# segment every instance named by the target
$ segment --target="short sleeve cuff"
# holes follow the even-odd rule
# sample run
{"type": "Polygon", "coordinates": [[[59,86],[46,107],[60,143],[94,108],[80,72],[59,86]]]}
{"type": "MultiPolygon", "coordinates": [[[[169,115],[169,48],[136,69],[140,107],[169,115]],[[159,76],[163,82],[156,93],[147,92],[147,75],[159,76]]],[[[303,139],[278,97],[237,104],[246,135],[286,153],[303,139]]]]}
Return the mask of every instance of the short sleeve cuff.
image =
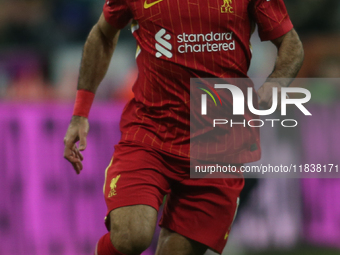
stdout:
{"type": "Polygon", "coordinates": [[[111,2],[107,1],[104,5],[103,10],[103,14],[105,19],[111,26],[115,28],[120,29],[124,28],[130,21],[132,18],[130,11],[123,0],[111,0],[111,2]]]}
{"type": "Polygon", "coordinates": [[[293,25],[289,17],[287,17],[279,24],[271,30],[267,31],[260,31],[259,34],[261,41],[265,41],[272,40],[276,39],[284,35],[293,29],[293,25]]]}

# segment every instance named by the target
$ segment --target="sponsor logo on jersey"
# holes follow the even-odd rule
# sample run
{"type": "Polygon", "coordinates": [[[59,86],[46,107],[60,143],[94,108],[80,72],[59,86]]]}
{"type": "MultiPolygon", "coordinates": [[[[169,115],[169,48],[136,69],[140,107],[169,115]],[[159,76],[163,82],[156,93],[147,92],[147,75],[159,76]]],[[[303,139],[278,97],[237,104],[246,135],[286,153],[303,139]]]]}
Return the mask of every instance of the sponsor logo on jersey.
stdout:
{"type": "MultiPolygon", "coordinates": [[[[187,53],[213,52],[230,51],[235,50],[235,41],[233,37],[233,32],[219,33],[210,32],[205,34],[191,34],[183,33],[176,36],[177,42],[176,48],[178,53],[182,54],[187,53]]],[[[155,47],[157,51],[155,56],[159,59],[162,55],[170,59],[173,55],[172,51],[174,46],[168,41],[173,37],[163,28],[156,33],[155,38],[156,42],[155,47]]]]}
{"type": "Polygon", "coordinates": [[[184,33],[177,36],[177,43],[181,45],[178,46],[178,53],[189,53],[196,52],[194,53],[203,52],[218,52],[222,51],[235,50],[235,41],[233,38],[233,32],[223,33],[217,33],[212,32],[204,34],[188,34],[184,33]]]}
{"type": "Polygon", "coordinates": [[[144,4],[144,8],[147,9],[163,1],[164,0],[159,0],[149,3],[147,3],[147,0],[145,0],[144,4]]]}
{"type": "Polygon", "coordinates": [[[164,55],[165,56],[168,58],[170,58],[174,55],[171,53],[172,47],[172,45],[168,42],[171,38],[171,35],[166,33],[166,31],[163,27],[159,32],[156,33],[155,38],[156,42],[155,46],[157,51],[156,53],[156,57],[159,58],[164,55]]]}
{"type": "Polygon", "coordinates": [[[117,195],[116,189],[117,185],[117,183],[121,175],[117,175],[116,177],[111,180],[110,187],[111,190],[110,191],[108,197],[109,198],[113,196],[117,195]]]}
{"type": "Polygon", "coordinates": [[[223,5],[221,7],[221,13],[234,13],[232,5],[232,0],[223,0],[223,5]]]}

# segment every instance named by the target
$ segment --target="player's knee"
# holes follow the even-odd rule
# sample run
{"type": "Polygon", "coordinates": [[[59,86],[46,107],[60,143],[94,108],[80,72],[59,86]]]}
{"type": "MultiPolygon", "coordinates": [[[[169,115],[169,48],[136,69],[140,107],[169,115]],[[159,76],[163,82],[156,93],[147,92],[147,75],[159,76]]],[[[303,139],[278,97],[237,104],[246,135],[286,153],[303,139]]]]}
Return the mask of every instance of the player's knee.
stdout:
{"type": "Polygon", "coordinates": [[[110,212],[110,233],[111,241],[114,247],[119,251],[124,254],[129,255],[141,254],[151,243],[155,227],[157,220],[157,211],[153,208],[149,206],[141,205],[137,205],[133,206],[125,207],[118,208],[110,212]]]}
{"type": "Polygon", "coordinates": [[[148,231],[144,229],[145,230],[139,229],[122,229],[118,230],[111,230],[110,234],[111,240],[112,243],[115,248],[122,253],[128,255],[135,255],[140,254],[150,246],[152,240],[153,234],[153,232],[148,231]]]}

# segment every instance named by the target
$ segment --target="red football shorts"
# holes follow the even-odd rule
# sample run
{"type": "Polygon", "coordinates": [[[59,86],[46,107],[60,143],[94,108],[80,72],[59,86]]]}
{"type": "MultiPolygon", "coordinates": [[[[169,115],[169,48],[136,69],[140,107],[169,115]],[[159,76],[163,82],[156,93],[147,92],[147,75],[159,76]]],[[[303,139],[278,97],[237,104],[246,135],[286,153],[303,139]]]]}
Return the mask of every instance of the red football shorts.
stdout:
{"type": "Polygon", "coordinates": [[[232,223],[237,210],[239,195],[244,185],[244,178],[204,179],[190,179],[190,159],[177,156],[137,143],[123,141],[116,145],[112,161],[106,171],[106,177],[104,187],[104,194],[109,213],[116,208],[134,205],[148,205],[158,210],[167,194],[167,198],[159,226],[169,229],[198,242],[206,245],[213,250],[221,253],[226,244],[232,223]]]}

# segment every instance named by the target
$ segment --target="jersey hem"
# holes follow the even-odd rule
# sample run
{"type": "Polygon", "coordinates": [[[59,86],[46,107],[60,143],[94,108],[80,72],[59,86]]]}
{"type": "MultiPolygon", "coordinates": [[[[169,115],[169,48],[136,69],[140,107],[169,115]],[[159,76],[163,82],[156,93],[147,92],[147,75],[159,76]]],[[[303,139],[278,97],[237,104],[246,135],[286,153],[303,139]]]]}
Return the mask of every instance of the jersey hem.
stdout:
{"type": "MultiPolygon", "coordinates": [[[[124,134],[123,132],[120,142],[126,142],[135,143],[139,145],[149,147],[160,152],[172,155],[176,157],[185,158],[192,160],[200,160],[199,158],[190,156],[190,152],[187,153],[189,154],[180,153],[180,150],[175,149],[180,145],[173,146],[175,147],[176,148],[167,149],[163,149],[169,147],[165,146],[162,149],[160,146],[151,144],[147,142],[140,141],[139,139],[134,137],[134,135],[130,134],[124,134]]],[[[238,153],[227,156],[224,157],[221,163],[237,164],[241,164],[255,162],[261,159],[261,148],[259,148],[258,151],[252,153],[248,151],[242,150],[238,153]],[[237,160],[242,158],[246,160],[237,160]]]]}

